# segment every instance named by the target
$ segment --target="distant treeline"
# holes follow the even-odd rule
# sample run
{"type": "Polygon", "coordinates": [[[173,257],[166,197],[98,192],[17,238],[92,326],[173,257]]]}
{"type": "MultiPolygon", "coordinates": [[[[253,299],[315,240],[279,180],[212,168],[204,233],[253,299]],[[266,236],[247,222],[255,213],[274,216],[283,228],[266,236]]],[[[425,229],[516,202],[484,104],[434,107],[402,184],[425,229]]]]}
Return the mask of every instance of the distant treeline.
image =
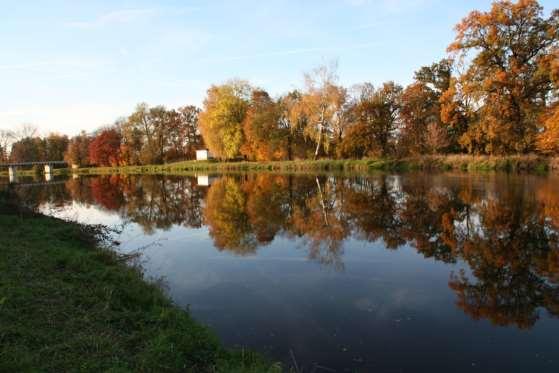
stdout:
{"type": "MultiPolygon", "coordinates": [[[[305,76],[304,87],[274,98],[261,88],[252,86],[246,81],[236,80],[210,87],[201,110],[193,106],[169,110],[162,106],[150,107],[141,103],[131,115],[90,135],[83,133],[71,139],[58,139],[68,144],[64,157],[71,163],[102,166],[156,164],[194,158],[195,149],[206,147],[220,160],[241,158],[260,161],[319,158],[399,157],[412,155],[461,153],[497,155],[535,153],[550,155],[559,154],[559,9],[553,10],[547,18],[537,0],[495,1],[488,12],[473,11],[456,26],[456,38],[448,48],[448,58],[416,70],[414,82],[405,88],[391,81],[375,87],[368,82],[348,88],[339,85],[335,66],[321,66],[305,76]]],[[[49,145],[58,135],[52,135],[40,141],[23,137],[12,144],[10,155],[6,154],[7,145],[0,144],[0,154],[15,161],[55,156],[49,145]]]]}

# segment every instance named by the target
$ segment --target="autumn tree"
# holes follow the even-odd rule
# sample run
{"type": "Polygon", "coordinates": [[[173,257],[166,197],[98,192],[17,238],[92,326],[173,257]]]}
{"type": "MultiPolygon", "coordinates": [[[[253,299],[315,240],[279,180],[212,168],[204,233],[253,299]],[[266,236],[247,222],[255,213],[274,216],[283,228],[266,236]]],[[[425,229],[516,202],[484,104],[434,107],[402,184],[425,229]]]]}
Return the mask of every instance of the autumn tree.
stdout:
{"type": "Polygon", "coordinates": [[[237,157],[240,153],[241,146],[243,143],[243,122],[248,109],[251,91],[252,89],[248,83],[243,81],[231,81],[225,84],[217,86],[213,86],[208,90],[206,99],[204,101],[204,107],[199,118],[200,129],[204,142],[215,156],[221,159],[231,159],[237,157]]]}
{"type": "Polygon", "coordinates": [[[92,140],[89,145],[89,159],[91,164],[98,166],[117,166],[120,162],[121,133],[115,128],[107,128],[100,131],[92,140]]]}
{"type": "Polygon", "coordinates": [[[309,142],[305,136],[305,131],[307,120],[306,116],[301,111],[303,94],[299,90],[294,90],[278,98],[277,104],[279,113],[279,128],[285,138],[286,151],[288,160],[296,159],[307,158],[307,151],[311,151],[309,142]]]}
{"type": "Polygon", "coordinates": [[[550,100],[552,102],[544,113],[540,118],[542,128],[540,133],[538,134],[536,147],[541,152],[548,155],[559,154],[559,48],[553,51],[547,58],[548,61],[546,65],[554,85],[553,95],[550,100]]]}
{"type": "Polygon", "coordinates": [[[556,104],[550,111],[549,113],[544,115],[544,119],[543,124],[544,128],[542,132],[537,136],[537,142],[536,146],[539,151],[544,154],[551,155],[555,155],[559,154],[559,104],[556,104]]]}
{"type": "Polygon", "coordinates": [[[92,179],[90,184],[91,196],[98,206],[100,206],[110,211],[115,211],[121,208],[125,204],[125,200],[121,186],[121,175],[104,175],[92,179]]]}
{"type": "Polygon", "coordinates": [[[425,148],[429,154],[438,154],[444,151],[451,143],[447,130],[447,129],[440,124],[435,122],[428,124],[425,135],[425,148]]]}
{"type": "Polygon", "coordinates": [[[197,106],[187,105],[176,110],[168,134],[168,142],[165,157],[166,161],[180,159],[193,159],[195,156],[195,151],[199,148],[203,147],[203,142],[198,125],[200,110],[197,106]]]}
{"type": "Polygon", "coordinates": [[[465,95],[462,86],[456,78],[451,78],[448,89],[442,93],[439,99],[440,107],[440,114],[441,122],[446,126],[450,144],[450,150],[455,153],[465,149],[471,153],[474,151],[473,147],[468,147],[463,145],[463,137],[466,138],[465,133],[468,129],[470,122],[477,123],[479,116],[475,109],[469,96],[465,95]]]}
{"type": "Polygon", "coordinates": [[[427,146],[426,142],[428,135],[427,129],[430,125],[439,125],[439,113],[438,100],[436,94],[426,85],[420,82],[416,82],[406,88],[402,95],[401,120],[402,118],[401,140],[399,147],[402,155],[408,153],[415,155],[420,155],[427,152],[427,146]]]}
{"type": "Polygon", "coordinates": [[[351,108],[351,125],[347,130],[338,150],[338,155],[342,157],[385,156],[389,154],[394,144],[395,131],[398,127],[399,117],[399,112],[401,104],[402,87],[392,82],[387,82],[377,89],[367,83],[358,88],[357,98],[351,108]]]}
{"type": "Polygon", "coordinates": [[[54,133],[50,133],[44,140],[44,160],[53,161],[60,161],[64,159],[64,156],[68,147],[69,141],[68,136],[54,133]]]}
{"type": "Polygon", "coordinates": [[[205,222],[208,226],[210,236],[214,239],[215,246],[221,250],[230,250],[235,253],[241,255],[253,254],[257,247],[257,242],[246,211],[247,195],[243,191],[239,183],[232,178],[224,177],[215,182],[209,189],[204,210],[204,216],[205,222]]]}
{"type": "Polygon", "coordinates": [[[280,114],[279,107],[266,91],[257,89],[253,91],[247,112],[243,122],[244,143],[241,148],[241,153],[248,158],[260,161],[280,160],[286,157],[287,144],[285,144],[290,134],[280,128],[280,114]]]}
{"type": "Polygon", "coordinates": [[[342,137],[345,126],[344,115],[343,111],[346,98],[346,90],[337,84],[338,77],[335,70],[335,66],[320,66],[311,72],[305,75],[305,84],[306,88],[302,98],[294,113],[300,117],[304,117],[306,126],[304,131],[306,136],[314,141],[315,145],[314,160],[318,157],[321,150],[328,155],[332,142],[342,137]]]}
{"type": "Polygon", "coordinates": [[[163,162],[165,143],[168,137],[168,131],[171,126],[172,118],[173,113],[169,113],[163,106],[157,106],[150,108],[146,103],[142,103],[137,106],[135,111],[125,120],[120,123],[123,139],[123,147],[122,152],[125,160],[130,164],[154,164],[163,162]]]}
{"type": "Polygon", "coordinates": [[[10,158],[10,162],[30,162],[45,161],[45,141],[38,137],[25,137],[13,143],[11,147],[10,158]]]}
{"type": "Polygon", "coordinates": [[[64,156],[64,160],[68,163],[72,165],[84,166],[86,167],[90,165],[89,156],[89,146],[91,139],[83,130],[80,134],[71,138],[68,145],[67,150],[64,156]]]}
{"type": "Polygon", "coordinates": [[[525,153],[534,150],[534,142],[538,129],[538,119],[545,109],[552,88],[551,77],[549,71],[549,56],[553,48],[559,47],[559,10],[555,10],[548,18],[544,18],[543,9],[536,0],[520,0],[515,3],[510,1],[495,1],[488,12],[473,11],[456,26],[457,35],[454,42],[447,49],[461,61],[472,60],[467,69],[458,79],[460,93],[471,101],[476,109],[478,116],[470,119],[469,128],[459,141],[470,152],[494,154],[525,153]]]}
{"type": "Polygon", "coordinates": [[[440,100],[443,94],[449,89],[451,80],[451,61],[446,59],[437,63],[420,68],[415,74],[415,82],[410,85],[403,91],[400,114],[401,122],[400,140],[398,146],[399,154],[405,154],[409,153],[417,155],[433,151],[433,145],[437,144],[438,152],[449,145],[450,133],[456,132],[449,126],[443,126],[441,119],[441,107],[440,100]],[[429,137],[434,134],[436,138],[429,137]],[[443,138],[447,139],[441,142],[443,138]]]}

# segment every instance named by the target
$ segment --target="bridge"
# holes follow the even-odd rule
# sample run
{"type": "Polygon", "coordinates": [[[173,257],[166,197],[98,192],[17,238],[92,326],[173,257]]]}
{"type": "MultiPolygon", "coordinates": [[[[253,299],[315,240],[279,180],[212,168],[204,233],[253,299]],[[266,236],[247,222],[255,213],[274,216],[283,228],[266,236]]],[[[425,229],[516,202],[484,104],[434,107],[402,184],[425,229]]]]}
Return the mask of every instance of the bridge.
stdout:
{"type": "Polygon", "coordinates": [[[20,167],[44,166],[44,173],[46,181],[50,181],[52,178],[52,172],[53,166],[60,165],[68,166],[67,162],[63,161],[38,161],[34,162],[20,162],[6,163],[0,164],[0,168],[8,168],[9,179],[10,183],[17,182],[17,169],[20,167]]]}
{"type": "MultiPolygon", "coordinates": [[[[40,186],[46,186],[61,185],[66,183],[66,180],[56,180],[52,181],[40,181],[27,183],[17,183],[14,187],[21,188],[28,188],[40,186]]],[[[0,183],[0,187],[8,185],[7,183],[0,183]]],[[[12,184],[13,186],[13,183],[9,183],[12,184]]]]}

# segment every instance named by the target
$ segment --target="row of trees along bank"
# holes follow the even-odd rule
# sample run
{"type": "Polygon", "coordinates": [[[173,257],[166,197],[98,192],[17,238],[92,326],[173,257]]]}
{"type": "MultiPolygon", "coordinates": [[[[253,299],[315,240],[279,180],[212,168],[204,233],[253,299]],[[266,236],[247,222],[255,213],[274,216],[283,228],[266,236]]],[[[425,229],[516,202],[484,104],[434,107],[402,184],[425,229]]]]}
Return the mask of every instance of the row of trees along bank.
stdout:
{"type": "MultiPolygon", "coordinates": [[[[458,153],[497,155],[536,153],[550,155],[559,154],[559,9],[553,10],[547,16],[536,0],[495,1],[488,12],[473,11],[456,26],[455,40],[448,48],[448,57],[416,71],[413,83],[405,88],[391,81],[375,86],[365,83],[347,88],[339,84],[335,66],[321,66],[305,76],[303,87],[274,98],[262,88],[251,86],[247,81],[236,80],[210,87],[201,110],[193,106],[169,110],[162,106],[150,107],[143,103],[129,116],[91,135],[83,133],[69,140],[65,158],[72,163],[101,166],[155,164],[194,158],[194,149],[206,147],[220,160],[240,158],[262,161],[326,157],[335,158],[353,158],[458,153]]],[[[11,159],[18,160],[20,146],[34,146],[26,138],[12,145],[11,159]]]]}

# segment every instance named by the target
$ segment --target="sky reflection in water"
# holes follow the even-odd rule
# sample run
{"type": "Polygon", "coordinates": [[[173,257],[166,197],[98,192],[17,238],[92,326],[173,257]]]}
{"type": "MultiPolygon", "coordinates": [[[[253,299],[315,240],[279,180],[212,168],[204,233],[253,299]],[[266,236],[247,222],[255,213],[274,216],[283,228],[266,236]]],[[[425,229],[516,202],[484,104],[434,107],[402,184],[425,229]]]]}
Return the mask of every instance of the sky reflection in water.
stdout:
{"type": "Polygon", "coordinates": [[[479,371],[556,371],[559,349],[556,343],[559,327],[559,178],[497,174],[408,174],[402,175],[338,176],[249,174],[209,177],[210,186],[199,185],[205,178],[187,177],[119,176],[84,177],[49,186],[16,188],[21,199],[52,214],[91,223],[124,224],[121,250],[144,248],[144,263],[148,276],[163,279],[169,293],[178,304],[189,308],[197,319],[210,325],[228,346],[242,345],[266,352],[271,358],[292,363],[292,354],[304,371],[321,371],[321,366],[340,371],[411,371],[426,370],[479,371]]]}

